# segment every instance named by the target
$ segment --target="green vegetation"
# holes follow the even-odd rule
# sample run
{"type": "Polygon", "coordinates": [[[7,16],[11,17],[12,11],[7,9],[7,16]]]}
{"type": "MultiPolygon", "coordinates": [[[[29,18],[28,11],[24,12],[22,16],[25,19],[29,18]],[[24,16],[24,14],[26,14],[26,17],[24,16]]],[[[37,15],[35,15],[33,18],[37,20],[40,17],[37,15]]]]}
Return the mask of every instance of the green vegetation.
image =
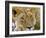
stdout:
{"type": "Polygon", "coordinates": [[[39,30],[40,28],[40,23],[36,23],[34,27],[34,30],[39,30]]]}

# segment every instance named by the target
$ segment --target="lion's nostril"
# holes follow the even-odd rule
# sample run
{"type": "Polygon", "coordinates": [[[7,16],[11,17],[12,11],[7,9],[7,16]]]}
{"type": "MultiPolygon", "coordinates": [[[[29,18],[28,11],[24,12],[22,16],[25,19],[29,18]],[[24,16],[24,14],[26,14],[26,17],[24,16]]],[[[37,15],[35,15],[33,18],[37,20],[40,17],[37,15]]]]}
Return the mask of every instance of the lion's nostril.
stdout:
{"type": "Polygon", "coordinates": [[[31,29],[31,27],[26,27],[29,29],[31,29]]]}

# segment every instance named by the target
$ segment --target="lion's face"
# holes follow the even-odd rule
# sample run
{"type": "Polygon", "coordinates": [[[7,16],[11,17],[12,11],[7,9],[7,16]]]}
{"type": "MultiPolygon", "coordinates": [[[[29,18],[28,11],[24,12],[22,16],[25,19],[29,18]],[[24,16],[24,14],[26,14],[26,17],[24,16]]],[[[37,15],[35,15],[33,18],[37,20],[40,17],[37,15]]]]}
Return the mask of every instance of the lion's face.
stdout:
{"type": "Polygon", "coordinates": [[[15,22],[15,24],[17,28],[17,30],[27,30],[28,27],[32,27],[31,28],[36,24],[36,20],[35,16],[28,7],[27,9],[21,8],[17,8],[13,11],[16,11],[15,17],[13,14],[14,19],[13,17],[13,19],[15,22]]]}

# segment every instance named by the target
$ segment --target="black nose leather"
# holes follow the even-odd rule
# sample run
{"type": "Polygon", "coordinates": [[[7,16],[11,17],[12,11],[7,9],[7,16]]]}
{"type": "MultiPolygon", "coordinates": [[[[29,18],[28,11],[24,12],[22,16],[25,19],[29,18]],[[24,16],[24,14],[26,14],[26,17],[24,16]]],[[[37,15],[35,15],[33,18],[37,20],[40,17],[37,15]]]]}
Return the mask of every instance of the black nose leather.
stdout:
{"type": "Polygon", "coordinates": [[[31,27],[26,27],[29,29],[31,29],[31,27]]]}

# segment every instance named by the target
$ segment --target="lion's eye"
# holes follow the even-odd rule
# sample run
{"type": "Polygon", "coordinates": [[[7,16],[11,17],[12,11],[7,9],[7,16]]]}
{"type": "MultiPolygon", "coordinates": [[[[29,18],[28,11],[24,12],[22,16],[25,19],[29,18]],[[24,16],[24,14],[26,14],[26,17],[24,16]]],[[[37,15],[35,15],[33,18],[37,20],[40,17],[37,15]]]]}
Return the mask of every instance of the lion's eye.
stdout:
{"type": "Polygon", "coordinates": [[[29,16],[32,17],[32,16],[33,15],[29,16]]]}
{"type": "Polygon", "coordinates": [[[22,16],[21,19],[24,19],[22,16]]]}

